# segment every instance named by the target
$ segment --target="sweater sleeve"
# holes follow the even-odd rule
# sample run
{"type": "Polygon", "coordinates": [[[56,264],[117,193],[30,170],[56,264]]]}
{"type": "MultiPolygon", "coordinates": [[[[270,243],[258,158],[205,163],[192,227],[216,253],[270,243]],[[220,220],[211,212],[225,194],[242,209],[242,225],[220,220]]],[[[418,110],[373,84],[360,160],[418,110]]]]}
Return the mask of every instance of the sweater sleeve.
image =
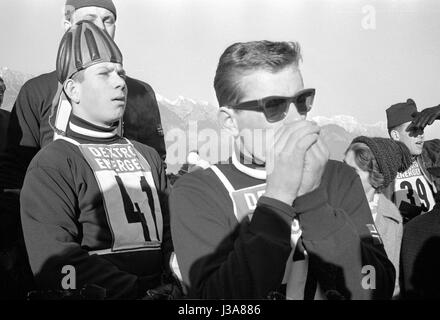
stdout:
{"type": "Polygon", "coordinates": [[[189,294],[190,298],[207,299],[219,299],[266,298],[270,292],[277,289],[280,285],[284,274],[286,262],[291,251],[290,240],[291,221],[294,213],[292,208],[276,200],[261,196],[250,223],[247,219],[235,227],[230,225],[226,217],[232,213],[232,203],[227,194],[223,194],[200,179],[194,178],[192,173],[183,177],[175,186],[170,196],[171,223],[174,243],[178,263],[185,285],[189,286],[189,294]]]}
{"type": "Polygon", "coordinates": [[[155,164],[158,169],[159,184],[158,182],[159,190],[158,190],[163,217],[163,237],[162,241],[163,263],[164,267],[166,271],[170,272],[170,261],[171,255],[174,250],[173,246],[171,230],[170,221],[170,217],[168,200],[170,189],[169,182],[166,173],[165,165],[157,151],[152,149],[154,152],[155,164]]]}
{"type": "Polygon", "coordinates": [[[165,161],[166,155],[166,148],[159,107],[153,88],[145,82],[133,78],[127,77],[126,81],[128,89],[128,97],[126,110],[124,114],[124,137],[138,141],[155,149],[163,161],[165,161]]]}
{"type": "Polygon", "coordinates": [[[336,184],[337,178],[331,177],[327,187],[324,183],[316,190],[297,199],[293,205],[298,214],[303,231],[302,238],[311,262],[310,266],[324,292],[338,292],[341,299],[390,299],[394,290],[395,272],[394,267],[387,257],[381,240],[375,229],[370,210],[360,180],[354,173],[348,171],[339,176],[344,177],[340,183],[336,184]],[[331,202],[328,194],[332,195],[331,202]]]}
{"type": "Polygon", "coordinates": [[[77,220],[75,191],[65,174],[64,175],[57,169],[45,167],[31,167],[27,173],[21,193],[21,214],[24,236],[30,264],[38,287],[42,289],[67,289],[62,287],[62,280],[67,275],[62,273],[64,266],[73,266],[75,270],[75,289],[80,289],[87,284],[94,284],[106,289],[108,298],[134,298],[142,296],[142,292],[138,292],[138,277],[122,271],[107,260],[97,255],[89,255],[87,250],[83,249],[80,244],[81,232],[80,225],[77,220]]]}

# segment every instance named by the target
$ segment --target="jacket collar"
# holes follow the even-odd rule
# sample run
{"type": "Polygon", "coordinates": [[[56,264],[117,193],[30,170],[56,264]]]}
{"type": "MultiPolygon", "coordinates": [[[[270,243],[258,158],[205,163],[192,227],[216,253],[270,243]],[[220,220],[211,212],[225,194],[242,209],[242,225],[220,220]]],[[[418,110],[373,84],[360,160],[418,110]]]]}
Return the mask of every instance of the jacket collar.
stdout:
{"type": "Polygon", "coordinates": [[[383,216],[384,218],[388,218],[400,223],[403,221],[399,211],[393,202],[387,198],[384,194],[380,193],[382,194],[378,194],[377,215],[378,216],[383,216]]]}

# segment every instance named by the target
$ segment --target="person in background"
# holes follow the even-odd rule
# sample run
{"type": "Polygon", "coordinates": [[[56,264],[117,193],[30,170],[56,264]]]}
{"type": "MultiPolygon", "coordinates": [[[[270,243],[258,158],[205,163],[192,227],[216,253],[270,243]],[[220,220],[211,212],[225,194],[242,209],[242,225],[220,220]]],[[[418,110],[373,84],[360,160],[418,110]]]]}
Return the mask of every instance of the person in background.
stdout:
{"type": "Polygon", "coordinates": [[[0,151],[1,153],[4,149],[6,145],[6,138],[7,128],[9,121],[10,113],[6,110],[1,108],[2,107],[4,95],[6,90],[6,86],[4,80],[0,77],[0,151]]]}
{"type": "Polygon", "coordinates": [[[398,299],[400,290],[399,285],[399,269],[400,251],[403,229],[403,222],[399,211],[392,201],[386,198],[382,192],[394,181],[398,172],[403,172],[408,168],[411,163],[411,155],[407,147],[402,143],[385,138],[373,138],[361,136],[354,139],[349,146],[345,153],[344,162],[355,169],[361,180],[371,211],[378,232],[383,241],[386,253],[396,270],[396,279],[393,297],[398,299]]]}
{"type": "Polygon", "coordinates": [[[402,299],[415,299],[419,300],[434,299],[440,299],[440,261],[439,257],[440,247],[440,205],[436,204],[433,209],[429,213],[415,217],[405,225],[403,236],[401,252],[402,280],[402,299]]]}
{"type": "Polygon", "coordinates": [[[413,99],[407,99],[406,102],[398,103],[393,105],[386,110],[388,131],[390,136],[393,140],[403,142],[408,148],[412,156],[412,165],[404,172],[398,173],[395,181],[385,192],[389,198],[393,200],[402,215],[404,224],[417,215],[431,211],[435,204],[438,191],[440,184],[440,179],[431,173],[431,169],[440,166],[440,139],[435,139],[425,142],[424,133],[424,129],[427,125],[431,125],[438,117],[440,113],[440,106],[425,109],[421,112],[417,112],[417,107],[413,99]]]}

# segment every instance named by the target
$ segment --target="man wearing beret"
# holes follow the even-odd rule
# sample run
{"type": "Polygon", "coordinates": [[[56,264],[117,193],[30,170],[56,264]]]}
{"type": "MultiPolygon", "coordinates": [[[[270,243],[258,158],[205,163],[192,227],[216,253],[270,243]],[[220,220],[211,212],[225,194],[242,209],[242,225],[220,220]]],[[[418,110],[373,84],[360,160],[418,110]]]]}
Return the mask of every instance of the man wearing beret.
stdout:
{"type": "Polygon", "coordinates": [[[440,180],[433,175],[432,168],[438,167],[440,160],[440,140],[436,139],[425,142],[423,131],[426,126],[432,124],[440,115],[440,106],[425,109],[421,112],[417,112],[417,107],[415,103],[411,98],[405,102],[399,103],[393,105],[386,110],[388,131],[391,138],[404,143],[410,151],[412,156],[412,164],[404,173],[398,173],[395,181],[387,191],[387,195],[391,198],[399,209],[405,223],[414,217],[432,210],[435,204],[437,191],[440,186],[440,180]]]}

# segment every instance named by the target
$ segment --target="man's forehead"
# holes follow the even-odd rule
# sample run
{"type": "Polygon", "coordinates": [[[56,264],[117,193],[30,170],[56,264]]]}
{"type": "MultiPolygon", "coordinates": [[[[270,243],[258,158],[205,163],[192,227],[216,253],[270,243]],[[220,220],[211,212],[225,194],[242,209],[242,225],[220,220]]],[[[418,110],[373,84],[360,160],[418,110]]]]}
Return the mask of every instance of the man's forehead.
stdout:
{"type": "Polygon", "coordinates": [[[82,17],[86,17],[88,15],[108,16],[113,16],[111,17],[115,18],[114,14],[109,10],[105,8],[93,6],[90,6],[86,7],[82,7],[75,10],[74,8],[74,17],[79,21],[82,17]]]}
{"type": "Polygon", "coordinates": [[[258,91],[262,93],[262,95],[286,95],[288,93],[292,95],[303,87],[303,81],[301,73],[299,69],[296,65],[291,65],[274,72],[261,68],[247,71],[238,75],[237,80],[239,81],[241,90],[244,95],[250,91],[258,91]]]}
{"type": "Polygon", "coordinates": [[[411,123],[411,121],[407,121],[409,122],[402,123],[399,127],[401,131],[406,131],[406,130],[411,123]]]}
{"type": "Polygon", "coordinates": [[[237,72],[238,76],[238,80],[246,80],[251,79],[254,81],[258,81],[275,80],[279,81],[284,79],[288,79],[292,77],[298,77],[302,79],[300,70],[297,66],[291,65],[293,66],[287,66],[278,70],[274,71],[263,68],[252,69],[240,72],[240,71],[237,72]]]}
{"type": "Polygon", "coordinates": [[[122,65],[120,63],[106,62],[99,62],[101,63],[97,63],[87,68],[88,69],[92,70],[90,71],[95,71],[101,69],[113,70],[120,71],[124,70],[122,65]]]}

